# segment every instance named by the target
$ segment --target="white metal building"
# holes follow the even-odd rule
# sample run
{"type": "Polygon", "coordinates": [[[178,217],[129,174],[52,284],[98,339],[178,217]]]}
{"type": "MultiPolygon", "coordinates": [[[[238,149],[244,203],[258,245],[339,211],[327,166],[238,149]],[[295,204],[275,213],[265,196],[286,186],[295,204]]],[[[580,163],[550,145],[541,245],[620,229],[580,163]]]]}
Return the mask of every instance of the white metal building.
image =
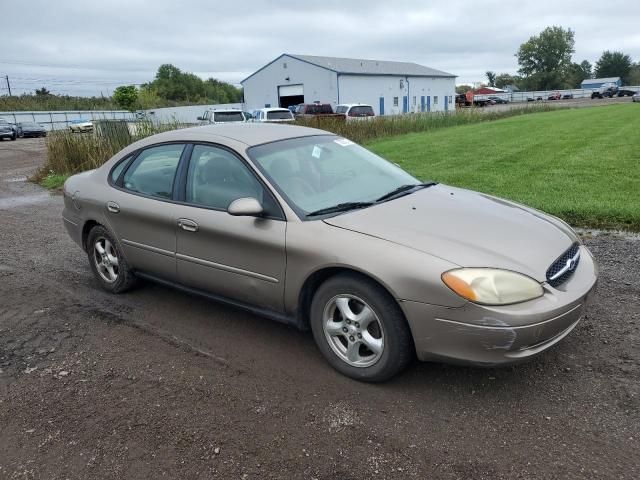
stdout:
{"type": "Polygon", "coordinates": [[[378,116],[411,112],[446,111],[454,109],[455,86],[455,75],[410,62],[386,61],[283,54],[242,81],[246,109],[281,106],[285,107],[301,103],[311,103],[317,101],[335,106],[342,103],[364,103],[372,106],[378,116]]]}

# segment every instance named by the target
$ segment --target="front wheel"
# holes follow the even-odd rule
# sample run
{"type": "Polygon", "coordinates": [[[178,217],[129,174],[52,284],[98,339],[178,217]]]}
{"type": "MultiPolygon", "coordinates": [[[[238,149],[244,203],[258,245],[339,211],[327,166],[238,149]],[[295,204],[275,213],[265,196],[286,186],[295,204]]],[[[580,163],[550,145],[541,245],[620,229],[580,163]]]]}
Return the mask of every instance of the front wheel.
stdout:
{"type": "Polygon", "coordinates": [[[102,226],[96,226],[90,231],[87,241],[87,254],[91,268],[95,276],[100,283],[102,288],[112,293],[121,293],[131,288],[137,280],[120,250],[118,243],[110,232],[102,226]]]}
{"type": "Polygon", "coordinates": [[[331,278],[321,285],[314,296],[311,307],[311,326],[314,338],[322,354],[334,368],[345,375],[358,380],[373,382],[385,381],[403,370],[414,357],[414,349],[410,331],[403,314],[396,302],[385,289],[366,277],[353,274],[342,274],[331,278]]]}

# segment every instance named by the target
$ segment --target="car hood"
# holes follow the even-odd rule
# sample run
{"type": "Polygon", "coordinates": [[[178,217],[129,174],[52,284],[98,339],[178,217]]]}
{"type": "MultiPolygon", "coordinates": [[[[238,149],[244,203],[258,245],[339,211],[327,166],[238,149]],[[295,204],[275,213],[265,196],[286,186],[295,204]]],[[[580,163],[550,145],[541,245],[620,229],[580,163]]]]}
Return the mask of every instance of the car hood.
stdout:
{"type": "Polygon", "coordinates": [[[472,191],[441,185],[437,185],[369,208],[353,211],[324,220],[327,224],[379,238],[421,251],[464,267],[490,267],[506,269],[526,274],[541,282],[545,281],[547,268],[578,239],[571,229],[559,220],[536,210],[515,203],[472,191]]]}
{"type": "Polygon", "coordinates": [[[23,126],[25,127],[21,127],[23,131],[44,131],[44,129],[43,127],[35,126],[23,126]]]}

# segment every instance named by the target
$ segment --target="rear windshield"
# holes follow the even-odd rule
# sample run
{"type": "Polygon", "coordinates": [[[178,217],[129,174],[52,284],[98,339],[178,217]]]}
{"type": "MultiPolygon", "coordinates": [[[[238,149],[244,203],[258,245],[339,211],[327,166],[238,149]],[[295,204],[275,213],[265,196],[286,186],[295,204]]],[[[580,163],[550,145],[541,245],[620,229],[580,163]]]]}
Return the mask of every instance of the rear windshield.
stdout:
{"type": "Polygon", "coordinates": [[[310,104],[312,105],[307,105],[305,113],[308,114],[332,114],[333,112],[331,105],[327,104],[310,104]]]}
{"type": "Polygon", "coordinates": [[[214,122],[240,122],[244,121],[244,116],[243,118],[242,112],[238,111],[239,112],[214,112],[214,122]]]}
{"type": "Polygon", "coordinates": [[[279,120],[292,119],[293,117],[291,112],[287,110],[283,110],[281,111],[271,111],[267,112],[267,120],[279,120]]]}
{"type": "Polygon", "coordinates": [[[375,115],[371,106],[355,106],[351,108],[350,114],[354,116],[370,116],[375,115]]]}

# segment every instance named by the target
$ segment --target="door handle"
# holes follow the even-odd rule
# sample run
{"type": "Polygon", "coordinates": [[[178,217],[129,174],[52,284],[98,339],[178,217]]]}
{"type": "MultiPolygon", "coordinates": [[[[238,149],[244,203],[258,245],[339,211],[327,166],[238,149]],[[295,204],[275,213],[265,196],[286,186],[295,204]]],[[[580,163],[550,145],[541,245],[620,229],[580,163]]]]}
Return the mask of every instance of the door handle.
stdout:
{"type": "Polygon", "coordinates": [[[107,203],[107,208],[109,212],[114,213],[118,213],[120,212],[120,208],[118,204],[114,202],[110,201],[108,202],[107,203]]]}
{"type": "Polygon", "coordinates": [[[184,230],[186,231],[193,232],[197,232],[198,230],[198,224],[191,220],[182,218],[178,220],[178,226],[184,230]]]}

